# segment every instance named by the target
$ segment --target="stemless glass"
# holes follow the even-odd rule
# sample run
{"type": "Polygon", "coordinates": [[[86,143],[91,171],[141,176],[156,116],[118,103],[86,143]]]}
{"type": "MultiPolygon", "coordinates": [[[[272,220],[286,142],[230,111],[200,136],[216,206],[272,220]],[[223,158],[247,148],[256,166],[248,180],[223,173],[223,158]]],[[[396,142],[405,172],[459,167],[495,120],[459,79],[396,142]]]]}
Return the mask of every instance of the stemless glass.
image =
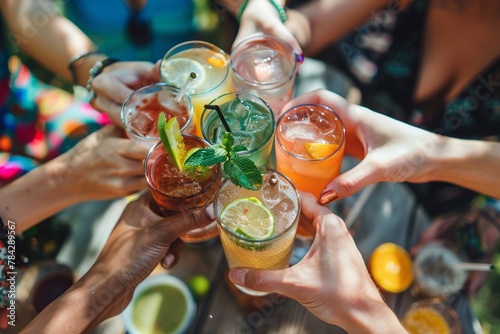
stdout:
{"type": "MultiPolygon", "coordinates": [[[[224,180],[215,197],[214,207],[220,233],[221,242],[230,268],[241,266],[260,269],[282,269],[288,266],[292,251],[301,208],[299,193],[291,181],[284,175],[274,170],[266,168],[259,168],[263,173],[263,185],[257,192],[237,186],[228,179],[224,180]],[[236,200],[251,197],[255,197],[270,210],[274,218],[275,228],[271,237],[261,240],[251,239],[230,229],[221,222],[220,215],[225,207],[236,200]]],[[[239,286],[235,286],[240,290],[248,295],[261,296],[269,294],[269,292],[259,292],[239,286]]]]}
{"type": "Polygon", "coordinates": [[[190,97],[185,94],[179,102],[176,98],[180,91],[177,88],[163,83],[156,83],[141,87],[133,91],[126,99],[121,108],[121,119],[129,138],[148,147],[152,147],[160,140],[157,128],[157,123],[158,117],[161,112],[165,113],[167,120],[176,116],[182,133],[193,133],[195,129],[192,121],[193,113],[193,109],[190,97]]]}
{"type": "MultiPolygon", "coordinates": [[[[257,96],[241,92],[237,93],[233,92],[222,95],[210,102],[210,105],[215,105],[219,106],[235,140],[235,145],[240,144],[246,146],[248,150],[240,152],[237,154],[250,158],[258,167],[270,166],[271,160],[271,151],[273,147],[273,141],[275,122],[274,115],[268,104],[257,96]]],[[[216,110],[206,108],[203,112],[200,125],[201,125],[203,136],[209,143],[214,144],[221,142],[223,136],[226,131],[216,110]]]]}
{"type": "Polygon", "coordinates": [[[297,68],[297,59],[296,54],[291,46],[284,41],[276,37],[268,35],[259,35],[250,37],[244,40],[237,45],[232,52],[230,57],[231,71],[231,79],[235,90],[251,93],[260,97],[270,105],[277,119],[283,107],[291,98],[293,93],[297,68]]]}
{"type": "Polygon", "coordinates": [[[196,129],[196,134],[201,137],[201,130],[199,126],[201,115],[206,104],[217,97],[232,90],[229,77],[229,59],[226,53],[218,47],[210,43],[202,41],[189,41],[177,45],[170,49],[165,55],[160,64],[160,71],[162,81],[171,85],[181,88],[188,78],[191,72],[195,72],[197,76],[188,86],[187,91],[192,101],[194,113],[194,122],[196,129]]]}
{"type": "MultiPolygon", "coordinates": [[[[188,213],[192,210],[205,207],[213,202],[214,196],[221,182],[222,168],[219,164],[210,168],[206,175],[201,180],[190,178],[189,174],[181,172],[174,166],[167,153],[161,141],[150,149],[145,161],[144,169],[146,180],[154,200],[165,215],[173,215],[179,212],[184,212],[188,213]]],[[[218,234],[217,226],[215,221],[211,221],[209,224],[202,228],[194,229],[180,236],[185,243],[202,243],[214,239],[218,234]]],[[[183,134],[185,146],[187,150],[197,147],[208,147],[211,145],[201,138],[191,135],[183,134]]]]}
{"type": "Polygon", "coordinates": [[[286,175],[292,180],[299,190],[309,192],[318,197],[325,186],[340,173],[345,145],[345,129],[341,120],[335,112],[326,106],[315,104],[305,104],[294,107],[283,113],[278,120],[275,138],[275,145],[277,169],[286,175]]]}

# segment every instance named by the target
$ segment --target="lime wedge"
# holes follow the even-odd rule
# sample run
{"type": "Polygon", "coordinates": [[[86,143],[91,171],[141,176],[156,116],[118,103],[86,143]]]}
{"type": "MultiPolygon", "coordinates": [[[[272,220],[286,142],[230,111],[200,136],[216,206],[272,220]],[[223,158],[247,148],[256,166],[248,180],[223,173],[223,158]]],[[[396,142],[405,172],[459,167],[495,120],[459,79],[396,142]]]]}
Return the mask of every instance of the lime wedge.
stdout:
{"type": "Polygon", "coordinates": [[[250,239],[257,240],[264,240],[270,238],[273,234],[275,225],[273,216],[269,209],[265,206],[255,197],[250,197],[248,198],[240,198],[228,204],[221,213],[219,219],[224,226],[234,232],[250,239]]]}
{"type": "Polygon", "coordinates": [[[196,73],[196,79],[191,82],[189,86],[190,90],[194,88],[204,81],[205,79],[206,72],[202,64],[197,61],[191,59],[185,58],[173,58],[167,60],[162,64],[161,73],[163,81],[169,84],[181,88],[186,81],[192,72],[196,73]]]}
{"type": "Polygon", "coordinates": [[[183,166],[185,151],[184,141],[182,136],[178,122],[176,117],[171,117],[167,123],[166,119],[165,114],[161,112],[158,119],[158,133],[167,153],[175,167],[182,171],[184,166],[183,166]]]}

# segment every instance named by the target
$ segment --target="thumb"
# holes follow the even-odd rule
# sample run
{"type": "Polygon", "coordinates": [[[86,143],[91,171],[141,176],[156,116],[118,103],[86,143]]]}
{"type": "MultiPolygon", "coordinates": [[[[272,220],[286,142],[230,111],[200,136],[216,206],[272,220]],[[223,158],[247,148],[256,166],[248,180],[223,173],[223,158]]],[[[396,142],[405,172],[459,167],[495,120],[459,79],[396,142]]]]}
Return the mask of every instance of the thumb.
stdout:
{"type": "Polygon", "coordinates": [[[282,270],[264,270],[245,268],[238,267],[230,270],[229,274],[229,278],[234,284],[258,291],[269,292],[274,292],[283,294],[285,285],[283,283],[286,269],[282,270]]]}
{"type": "Polygon", "coordinates": [[[365,159],[360,162],[360,163],[350,170],[338,176],[325,186],[321,194],[319,201],[322,204],[326,204],[334,200],[351,196],[370,184],[382,181],[380,170],[376,166],[365,159]]]}

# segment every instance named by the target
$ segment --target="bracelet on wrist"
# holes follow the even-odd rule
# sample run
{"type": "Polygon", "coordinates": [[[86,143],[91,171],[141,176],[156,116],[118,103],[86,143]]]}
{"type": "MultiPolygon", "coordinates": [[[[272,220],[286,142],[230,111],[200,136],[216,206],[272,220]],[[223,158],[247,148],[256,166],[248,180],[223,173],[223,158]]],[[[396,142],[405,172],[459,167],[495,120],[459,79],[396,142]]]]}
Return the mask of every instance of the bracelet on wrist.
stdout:
{"type": "Polygon", "coordinates": [[[90,100],[94,99],[96,94],[92,88],[92,83],[95,78],[96,77],[108,66],[121,60],[114,58],[107,58],[102,60],[97,61],[94,65],[89,71],[89,76],[86,84],[86,88],[90,95],[90,100]]]}
{"type": "Polygon", "coordinates": [[[96,54],[100,54],[100,52],[96,50],[91,50],[93,51],[87,51],[76,55],[71,58],[69,64],[68,63],[68,68],[71,74],[72,84],[76,85],[78,84],[78,80],[75,65],[75,63],[79,61],[88,56],[96,54]]]}
{"type": "MultiPolygon", "coordinates": [[[[279,15],[282,22],[283,23],[285,23],[287,19],[285,8],[276,2],[276,0],[268,0],[273,6],[277,11],[279,15]]],[[[239,9],[237,13],[237,21],[240,22],[241,20],[242,15],[248,4],[248,0],[244,0],[239,9]]]]}

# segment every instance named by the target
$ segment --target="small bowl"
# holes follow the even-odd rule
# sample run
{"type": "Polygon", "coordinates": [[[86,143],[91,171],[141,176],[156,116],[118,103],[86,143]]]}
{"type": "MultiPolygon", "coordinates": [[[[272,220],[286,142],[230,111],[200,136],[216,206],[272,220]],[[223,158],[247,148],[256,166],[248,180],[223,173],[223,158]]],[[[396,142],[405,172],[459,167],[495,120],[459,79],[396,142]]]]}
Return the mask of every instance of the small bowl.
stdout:
{"type": "Polygon", "coordinates": [[[165,274],[151,276],[138,285],[134,292],[133,298],[121,315],[125,328],[129,334],[147,334],[152,333],[179,334],[187,332],[194,318],[196,311],[196,304],[192,295],[186,284],[181,280],[174,276],[165,274]]]}

